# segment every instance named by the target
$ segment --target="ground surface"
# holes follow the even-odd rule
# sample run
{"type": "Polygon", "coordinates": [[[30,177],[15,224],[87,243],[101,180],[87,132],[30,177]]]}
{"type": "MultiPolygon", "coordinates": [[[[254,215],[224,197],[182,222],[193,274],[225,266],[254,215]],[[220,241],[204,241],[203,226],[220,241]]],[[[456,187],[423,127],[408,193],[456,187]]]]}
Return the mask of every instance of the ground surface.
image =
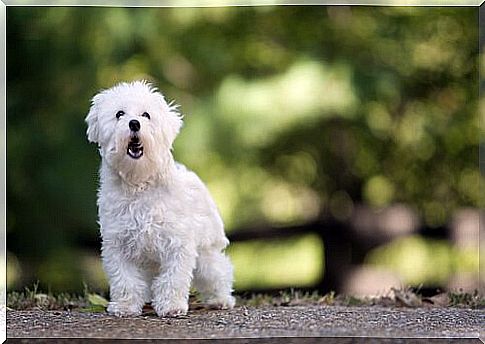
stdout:
{"type": "Polygon", "coordinates": [[[372,306],[361,307],[314,305],[285,307],[239,307],[229,311],[220,311],[199,309],[190,311],[187,316],[176,318],[158,318],[152,313],[147,313],[139,317],[125,318],[118,318],[102,313],[30,310],[26,311],[7,310],[7,334],[8,338],[49,337],[77,338],[81,337],[102,338],[152,338],[196,338],[287,337],[319,337],[344,336],[359,337],[364,336],[389,338],[394,337],[434,337],[477,338],[485,325],[485,310],[480,310],[453,308],[407,308],[372,306]]]}

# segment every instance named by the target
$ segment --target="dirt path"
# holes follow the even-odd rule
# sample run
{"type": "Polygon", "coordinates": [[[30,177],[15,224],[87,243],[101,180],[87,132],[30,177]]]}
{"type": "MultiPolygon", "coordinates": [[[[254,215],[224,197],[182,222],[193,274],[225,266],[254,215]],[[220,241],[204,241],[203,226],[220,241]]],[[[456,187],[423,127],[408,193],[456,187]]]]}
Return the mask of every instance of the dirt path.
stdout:
{"type": "Polygon", "coordinates": [[[77,338],[81,337],[102,338],[213,338],[222,337],[226,338],[257,337],[300,337],[357,336],[392,337],[478,337],[479,331],[483,331],[485,324],[485,310],[477,310],[450,308],[409,309],[405,308],[322,306],[296,306],[292,307],[264,307],[258,308],[242,307],[229,311],[193,310],[186,316],[178,318],[159,318],[152,314],[129,318],[118,318],[102,313],[90,313],[36,310],[32,311],[7,311],[7,334],[8,338],[49,337],[77,338]]]}

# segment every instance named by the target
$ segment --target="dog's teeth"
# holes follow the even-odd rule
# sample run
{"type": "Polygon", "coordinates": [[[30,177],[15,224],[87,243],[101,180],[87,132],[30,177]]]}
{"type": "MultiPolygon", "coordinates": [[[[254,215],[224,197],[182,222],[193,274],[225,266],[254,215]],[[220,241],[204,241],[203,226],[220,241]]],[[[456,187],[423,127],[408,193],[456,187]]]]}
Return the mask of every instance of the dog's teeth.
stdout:
{"type": "Polygon", "coordinates": [[[130,142],[127,150],[128,155],[135,159],[136,159],[140,158],[143,154],[143,147],[141,143],[136,143],[130,142]]]}

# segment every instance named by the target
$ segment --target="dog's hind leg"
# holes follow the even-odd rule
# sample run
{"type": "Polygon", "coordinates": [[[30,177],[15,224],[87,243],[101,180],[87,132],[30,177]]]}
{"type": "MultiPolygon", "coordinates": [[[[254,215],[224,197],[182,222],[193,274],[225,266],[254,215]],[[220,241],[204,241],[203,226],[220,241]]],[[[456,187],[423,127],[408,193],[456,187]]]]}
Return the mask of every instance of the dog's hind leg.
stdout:
{"type": "Polygon", "coordinates": [[[233,308],[235,304],[235,300],[232,295],[233,273],[232,265],[228,257],[218,250],[212,249],[208,250],[206,249],[199,252],[196,268],[194,272],[193,286],[197,289],[203,301],[210,307],[222,309],[233,308]]]}

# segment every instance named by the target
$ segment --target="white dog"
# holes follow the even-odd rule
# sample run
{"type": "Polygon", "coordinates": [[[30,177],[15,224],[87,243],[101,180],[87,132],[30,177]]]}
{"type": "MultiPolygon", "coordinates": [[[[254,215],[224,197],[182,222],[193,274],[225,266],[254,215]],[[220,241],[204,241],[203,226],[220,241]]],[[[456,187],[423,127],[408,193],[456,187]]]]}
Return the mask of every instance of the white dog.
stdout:
{"type": "Polygon", "coordinates": [[[101,228],[103,265],[109,279],[111,300],[108,306],[108,312],[117,316],[140,315],[145,302],[150,302],[159,316],[175,316],[187,313],[189,292],[192,283],[206,303],[212,307],[223,308],[233,308],[235,301],[232,295],[233,272],[231,263],[223,252],[229,242],[224,233],[223,224],[217,208],[206,187],[197,175],[174,161],[171,151],[172,144],[182,124],[181,117],[174,106],[167,104],[162,94],[144,80],[128,83],[121,83],[96,95],[86,118],[88,140],[97,143],[102,160],[100,171],[100,187],[98,195],[99,224],[101,228]]]}

